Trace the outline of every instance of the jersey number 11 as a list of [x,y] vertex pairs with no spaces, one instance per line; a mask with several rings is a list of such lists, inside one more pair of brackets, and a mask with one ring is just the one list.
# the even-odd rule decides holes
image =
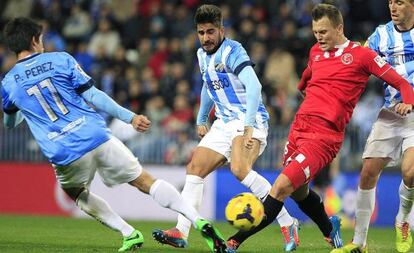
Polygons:
[[[57,120],[59,118],[58,117],[47,102],[38,86],[39,85],[35,85],[33,86],[27,90],[28,95],[30,96],[34,95],[40,104],[41,106],[48,116],[53,122]],[[57,106],[64,115],[66,115],[69,111],[65,105],[63,103],[55,87],[52,83],[50,79],[44,79],[46,80],[42,80],[39,84],[42,89],[47,88],[51,94],[54,101]]]

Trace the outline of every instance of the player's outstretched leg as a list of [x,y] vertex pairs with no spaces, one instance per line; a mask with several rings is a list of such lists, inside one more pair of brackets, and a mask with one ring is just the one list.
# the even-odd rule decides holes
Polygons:
[[[225,241],[217,229],[214,228],[208,221],[204,220],[194,208],[194,207],[185,202],[182,197],[172,185],[160,179],[154,180],[147,172],[143,171],[142,179],[138,179],[133,182],[138,188],[143,185],[149,187],[149,193],[157,203],[164,207],[171,209],[183,215],[193,223],[194,227],[201,231],[202,236],[206,239],[211,250],[215,253],[226,253],[226,248]],[[156,240],[159,230],[154,230],[153,236]]]
[[[277,217],[277,220],[281,227],[281,231],[285,240],[285,251],[290,251],[294,250],[298,247],[299,243],[299,239],[297,231],[298,229],[298,224],[297,219],[293,218],[287,211],[283,206]],[[247,175],[241,182],[245,186],[251,190],[253,194],[263,202],[270,191],[271,187],[272,187],[269,181],[252,169]],[[290,236],[290,232],[292,232],[292,237]]]
[[70,189],[64,189],[66,193],[70,196],[75,196],[74,192],[80,192],[77,197],[73,197],[76,201],[76,203],[83,211],[103,224],[109,227],[114,230],[119,231],[123,236],[123,244],[119,251],[121,252],[134,249],[141,247],[144,241],[143,235],[140,231],[136,230],[130,225],[123,220],[119,215],[114,212],[105,200],[94,194],[88,191],[89,190],[85,188],[71,191]]
[[126,237],[123,238],[123,243],[122,247],[117,251],[122,252],[123,252],[137,249],[141,247],[144,241],[144,238],[141,232],[137,230],[135,230],[130,236]]
[[157,241],[162,244],[166,244],[172,246],[176,248],[186,248],[188,245],[187,239],[185,237],[182,232],[175,227],[167,230],[154,229],[152,233],[153,238]]
[[198,219],[196,222],[196,229],[200,231],[202,236],[203,236],[212,252],[217,253],[227,253],[226,247],[227,249],[227,247],[222,235],[221,234],[216,228],[214,228],[210,222],[206,220],[202,219]]
[[285,245],[284,249],[288,252],[296,250],[299,244],[299,240],[298,231],[300,228],[298,220],[295,218],[293,218],[293,222],[292,225],[288,226],[285,226],[281,227],[281,233],[283,234]]

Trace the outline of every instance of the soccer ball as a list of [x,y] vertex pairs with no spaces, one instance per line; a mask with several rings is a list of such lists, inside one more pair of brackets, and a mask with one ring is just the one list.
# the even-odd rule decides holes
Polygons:
[[255,196],[251,193],[241,193],[232,198],[228,203],[225,210],[225,215],[227,220],[231,225],[237,229],[245,231],[249,230],[259,225],[263,218],[264,214],[264,208],[262,202]]

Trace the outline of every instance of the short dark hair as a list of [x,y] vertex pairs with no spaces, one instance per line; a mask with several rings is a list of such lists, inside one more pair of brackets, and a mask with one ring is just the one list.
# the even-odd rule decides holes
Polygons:
[[323,17],[327,17],[330,21],[334,27],[338,27],[339,25],[343,25],[343,18],[341,13],[338,8],[337,9],[334,5],[328,4],[317,4],[312,10],[312,20],[317,21],[323,18]]
[[204,4],[197,8],[195,15],[194,20],[195,25],[200,24],[207,23],[211,23],[216,26],[218,27],[222,26],[223,21],[222,20],[222,14],[220,8],[214,5]]
[[4,37],[6,45],[9,49],[17,54],[25,50],[31,50],[31,44],[33,37],[38,41],[40,36],[42,32],[42,26],[38,24],[34,21],[28,18],[23,18],[22,17],[13,19],[7,23],[4,29]]

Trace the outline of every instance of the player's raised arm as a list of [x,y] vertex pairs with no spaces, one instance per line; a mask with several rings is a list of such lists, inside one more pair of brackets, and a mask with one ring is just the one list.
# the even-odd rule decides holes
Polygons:
[[93,86],[82,93],[81,92],[81,96],[89,103],[93,105],[98,109],[103,111],[114,117],[119,119],[125,122],[125,123],[132,124],[134,128],[138,131],[143,132],[149,129],[151,123],[146,116],[140,115],[136,115],[131,111],[123,107],[118,104],[111,98],[106,94]]

